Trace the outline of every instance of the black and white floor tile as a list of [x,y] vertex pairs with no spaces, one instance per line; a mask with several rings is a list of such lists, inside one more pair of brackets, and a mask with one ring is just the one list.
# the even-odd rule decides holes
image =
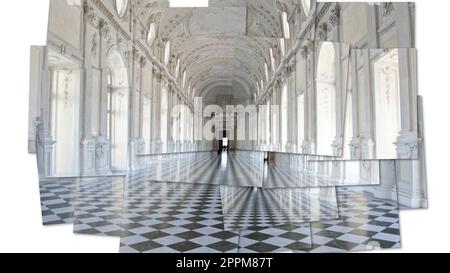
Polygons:
[[311,224],[311,230],[313,246],[312,253],[332,253],[350,251],[365,251],[377,249],[398,248],[401,242],[400,237],[400,228],[399,213],[397,201],[379,199],[366,192],[367,187],[351,187],[347,188],[337,188],[339,204],[340,220],[328,221]]
[[69,178],[65,179],[59,178],[61,179],[41,179],[39,183],[42,216],[43,224],[46,225],[69,224],[73,223],[74,219],[74,200],[76,195],[77,179],[75,178]]
[[245,230],[240,231],[239,248],[239,253],[307,253],[312,247],[312,242],[310,224],[296,225],[291,225]]
[[237,253],[239,241],[239,232],[229,231],[224,230],[219,187],[215,185],[205,185],[152,182],[148,181],[146,185],[128,185],[126,189],[123,219],[122,225],[123,229],[120,252],[125,253]]
[[145,173],[147,180],[165,182],[175,182],[201,184],[240,186],[255,187],[261,187],[263,182],[264,153],[260,152],[240,151],[228,151],[230,152],[219,154],[216,152],[208,152],[181,154],[173,154],[161,156],[148,156],[149,165]]
[[124,177],[104,177],[102,178],[80,179],[78,183],[75,208],[74,233],[81,234],[96,235],[121,236],[122,212],[122,207],[124,196]]
[[248,229],[300,224],[315,221],[337,219],[339,216],[338,211],[338,207],[335,188],[331,187],[327,188],[309,188],[287,189],[272,189],[237,187],[221,186],[221,193],[224,222],[226,230],[243,230]]

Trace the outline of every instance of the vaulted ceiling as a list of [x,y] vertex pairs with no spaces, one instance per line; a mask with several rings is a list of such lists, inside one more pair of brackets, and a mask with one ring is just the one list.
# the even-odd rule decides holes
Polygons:
[[[220,94],[214,89],[228,87],[241,97],[254,98],[260,84],[265,78],[264,64],[270,64],[269,48],[277,49],[279,45],[279,38],[284,38],[283,25],[281,17],[282,12],[290,14],[297,10],[300,4],[300,0],[210,0],[209,8],[168,8],[168,2],[163,0],[137,0],[136,5],[139,19],[148,31],[153,23],[156,31],[156,38],[152,45],[153,53],[163,59],[166,42],[170,41],[171,50],[169,67],[172,72],[178,71],[177,78],[181,78],[186,70],[186,86],[191,86],[197,96],[205,96],[210,92]],[[180,66],[177,70],[178,61]]]

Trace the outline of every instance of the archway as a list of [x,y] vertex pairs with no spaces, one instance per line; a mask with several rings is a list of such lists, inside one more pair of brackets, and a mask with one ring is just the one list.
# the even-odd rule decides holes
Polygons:
[[111,49],[107,57],[108,77],[107,122],[107,136],[111,143],[111,169],[114,171],[126,171],[128,168],[128,122],[129,86],[128,71],[124,59],[118,50],[114,49]]
[[[396,158],[397,156],[395,143],[400,131],[400,116],[399,112],[400,90],[398,56],[398,50],[392,50],[374,63],[374,74],[375,83],[374,85],[376,121],[376,154],[377,158]],[[394,116],[398,120],[392,120]],[[390,119],[390,122],[386,122],[386,119]]]
[[336,95],[336,53],[333,42],[324,42],[321,47],[318,61],[316,83],[316,126],[317,154],[326,155],[332,154],[332,146],[336,132],[336,109],[335,105]]

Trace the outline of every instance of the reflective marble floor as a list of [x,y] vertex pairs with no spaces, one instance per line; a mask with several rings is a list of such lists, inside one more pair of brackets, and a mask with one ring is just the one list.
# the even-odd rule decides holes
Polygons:
[[[368,181],[364,181],[360,179],[346,179],[325,175],[319,175],[314,170],[309,172],[300,167],[300,162],[296,168],[291,164],[275,163],[275,160],[265,160],[267,154],[263,152],[236,150],[220,153],[214,152],[202,152],[182,154],[169,154],[162,156],[143,156],[149,162],[145,178],[152,181],[223,185],[231,186],[244,187],[281,188],[299,188],[345,186],[368,185],[375,185],[379,184],[379,180]],[[281,161],[290,161],[291,154],[276,154],[276,158],[282,158]],[[317,162],[308,164],[321,164],[326,166],[327,162]]]
[[125,177],[105,177],[107,178],[89,179],[78,179],[76,197],[74,206],[75,208],[74,233],[81,234],[119,236],[121,236],[122,213],[124,196],[124,187]]
[[[400,246],[400,235],[397,202],[374,198],[364,192],[374,186],[339,188],[330,187],[310,189],[305,188],[267,189],[248,187],[241,188],[228,185],[205,183],[179,183],[150,181],[148,177],[150,170],[130,173],[125,177],[69,179],[47,179],[40,182],[43,221],[45,225],[74,223],[74,232],[78,234],[120,236],[120,252],[125,253],[147,252],[152,253],[192,252],[213,253],[269,253],[340,252],[346,250],[359,251],[374,248],[391,248]],[[247,164],[251,164],[251,159],[247,158]]]
[[298,224],[323,220],[337,219],[339,217],[335,187],[321,188],[305,188],[275,189],[253,188],[221,186],[221,194],[222,204],[225,226],[226,230],[237,230]]
[[261,187],[263,182],[264,152],[236,151],[230,151],[227,153],[219,154],[216,152],[202,152],[182,154],[170,154],[162,156],[152,156],[146,158],[151,162],[148,165],[145,179],[153,181],[190,183],[201,184],[224,185],[236,186]]
[[45,225],[49,225],[73,223],[74,217],[74,208],[73,204],[76,196],[77,179],[48,179],[40,181],[40,192],[41,208],[43,223]]
[[311,233],[313,244],[313,248],[310,252],[319,253],[334,253],[348,251],[367,251],[377,249],[399,248],[401,243],[398,201],[386,200],[375,198],[366,192],[369,187],[360,187],[337,188],[340,220],[319,222],[311,224]]

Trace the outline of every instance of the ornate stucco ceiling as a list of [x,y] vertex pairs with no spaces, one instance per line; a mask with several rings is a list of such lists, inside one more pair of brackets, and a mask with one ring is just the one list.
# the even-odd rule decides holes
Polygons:
[[[195,95],[205,96],[210,92],[217,93],[216,88],[227,86],[232,88],[236,88],[235,93],[252,99],[257,91],[257,86],[265,76],[264,65],[270,63],[269,48],[277,48],[280,38],[284,37],[281,16],[282,12],[291,13],[299,6],[299,0],[210,0],[210,8],[168,8],[168,2],[163,0],[137,0],[136,5],[140,21],[148,30],[153,23],[156,28],[156,38],[152,48],[156,56],[162,56],[167,40],[171,45],[171,56],[169,66],[172,71],[178,71],[178,75],[173,76],[180,78],[186,69],[186,86],[191,86],[195,91]],[[176,68],[179,59],[180,69]]]

